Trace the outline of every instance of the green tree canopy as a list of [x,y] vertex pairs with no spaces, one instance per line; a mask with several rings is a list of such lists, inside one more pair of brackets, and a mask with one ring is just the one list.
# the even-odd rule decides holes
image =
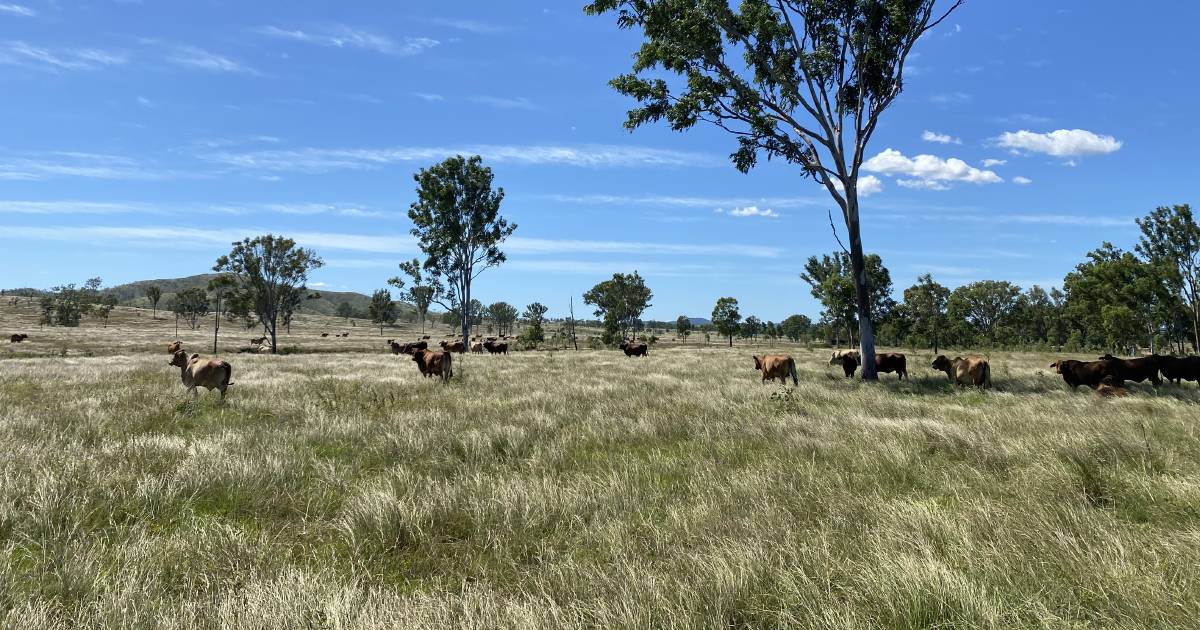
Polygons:
[[383,334],[383,326],[386,324],[393,324],[397,319],[395,305],[392,299],[390,293],[387,289],[379,289],[373,292],[371,301],[368,307],[368,312],[372,322],[379,325],[381,337]]
[[738,332],[741,315],[738,309],[738,301],[731,297],[722,297],[717,300],[711,315],[711,319],[718,333],[728,338],[730,347],[732,347],[732,336]]
[[904,291],[903,296],[906,316],[911,320],[911,333],[917,336],[933,349],[934,355],[939,354],[939,348],[943,338],[942,334],[946,323],[946,309],[950,294],[950,290],[934,281],[930,274],[926,273],[917,279],[917,283]]
[[610,344],[625,336],[627,330],[634,325],[649,305],[653,295],[641,276],[636,271],[631,274],[615,273],[611,279],[599,283],[583,295],[585,303],[596,307],[594,314],[603,320],[605,331],[605,342]]
[[219,258],[213,268],[216,272],[229,274],[236,285],[234,301],[244,305],[257,316],[269,338],[272,353],[277,352],[277,330],[280,318],[297,296],[306,293],[305,285],[309,272],[323,266],[323,261],[310,249],[297,247],[294,240],[284,237],[267,234],[234,243],[230,253]]

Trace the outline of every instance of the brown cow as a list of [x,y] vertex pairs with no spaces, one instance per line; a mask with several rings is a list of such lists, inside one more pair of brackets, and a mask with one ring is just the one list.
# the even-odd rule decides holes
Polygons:
[[391,350],[392,354],[401,354],[403,350],[403,347],[393,339],[388,339],[386,343]]
[[453,353],[459,353],[461,354],[466,352],[466,347],[462,340],[455,340],[451,342],[443,341],[439,343],[443,351]]
[[1165,379],[1178,385],[1184,380],[1200,382],[1200,357],[1192,356],[1185,357],[1165,356],[1159,356],[1159,370]]
[[964,358],[956,357],[952,360],[943,355],[938,355],[932,363],[932,368],[946,373],[952,383],[960,386],[973,385],[977,387],[992,387],[989,361],[982,357],[974,356]]
[[176,340],[167,345],[167,353],[173,355],[182,350],[182,341]]
[[180,350],[174,353],[172,361],[168,364],[181,368],[181,380],[193,396],[197,396],[197,387],[204,387],[209,390],[218,389],[223,399],[227,389],[231,384],[231,367],[228,362],[211,359],[202,359],[199,354],[192,354],[189,358],[185,351]]
[[28,335],[23,333],[18,334],[12,334],[10,337],[10,343],[20,343],[28,339]]
[[1113,373],[1114,379],[1120,382],[1127,381],[1142,382],[1149,379],[1156,387],[1161,385],[1162,381],[1159,375],[1159,355],[1155,354],[1150,356],[1132,359],[1123,359],[1115,358],[1110,353],[1098,358],[1109,363],[1113,366]]
[[627,357],[640,356],[648,356],[648,344],[626,340],[622,342],[619,347]]
[[484,353],[484,345],[478,342],[474,342],[471,346],[471,353]]
[[266,336],[259,337],[250,339],[250,345],[261,345],[266,343],[268,339]]
[[[876,353],[877,373],[897,373],[899,381],[908,378],[906,366],[906,358],[904,354],[896,353]],[[860,363],[858,355],[846,353],[840,358],[846,378],[853,377]]]
[[508,344],[503,342],[487,341],[482,344],[485,350],[487,350],[489,354],[508,354]]
[[1116,386],[1111,376],[1106,376],[1095,391],[1096,395],[1103,398],[1118,397],[1122,397],[1127,396],[1128,392],[1124,387]]
[[438,352],[427,350],[413,351],[413,359],[422,375],[426,377],[439,376],[445,383],[453,376],[452,361],[452,354],[448,352]]
[[755,364],[755,369],[761,371],[761,382],[765,383],[768,379],[773,381],[777,378],[785,385],[789,374],[793,381],[793,385],[798,385],[797,373],[794,359],[788,355],[766,355],[761,357],[757,356],[752,357]]
[[843,365],[842,357],[846,356],[851,356],[857,363],[861,358],[861,353],[857,350],[836,350],[832,352],[830,362],[829,360],[829,365]]
[[1111,362],[1105,361],[1084,362],[1076,360],[1061,360],[1050,364],[1069,386],[1074,390],[1080,385],[1085,385],[1092,389],[1097,389],[1106,378],[1110,378],[1114,386],[1123,386],[1124,382],[1116,371],[1115,367]]

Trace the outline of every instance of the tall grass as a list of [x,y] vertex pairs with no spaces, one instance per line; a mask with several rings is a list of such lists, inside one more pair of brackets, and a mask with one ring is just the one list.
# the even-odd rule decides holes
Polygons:
[[[293,343],[326,351],[274,357],[228,353],[236,382],[224,404],[215,394],[191,400],[158,347],[170,338],[123,321],[113,330],[50,331],[0,362],[0,625],[7,627],[481,627],[836,627],[1192,627],[1200,616],[1200,451],[1196,387],[1137,388],[1116,401],[1068,391],[1038,354],[992,355],[996,391],[956,390],[921,357],[910,355],[911,383],[846,381],[822,353],[780,346],[798,359],[800,386],[761,385],[746,348],[669,348],[636,360],[605,350],[459,357],[450,385],[421,378],[411,361],[384,353],[382,344],[340,349],[317,337],[319,322],[297,333]],[[55,335],[86,337],[93,356],[38,354],[38,345],[64,342]]]

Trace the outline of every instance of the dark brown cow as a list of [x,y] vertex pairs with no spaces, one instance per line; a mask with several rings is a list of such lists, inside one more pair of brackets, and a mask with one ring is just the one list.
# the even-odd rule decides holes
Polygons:
[[1200,382],[1200,357],[1192,356],[1185,357],[1165,356],[1159,356],[1159,369],[1163,377],[1167,380],[1178,385],[1184,380]]
[[412,353],[412,357],[422,375],[426,377],[439,376],[445,383],[453,376],[452,361],[452,354],[448,352],[438,352],[427,350],[419,350]]
[[320,337],[325,338],[329,336],[329,333],[322,333],[321,332]]
[[388,339],[386,342],[392,353],[395,355],[401,354],[403,347],[393,339]]
[[623,341],[619,347],[627,357],[640,356],[648,356],[648,346],[644,343],[629,341]]
[[430,339],[430,337],[429,335],[425,335],[421,337],[421,340],[426,340],[426,341]]
[[797,373],[794,359],[788,355],[767,355],[762,357],[752,356],[755,364],[755,369],[761,371],[761,382],[778,379],[785,385],[789,375],[793,381],[793,385],[798,385]]
[[451,342],[443,341],[439,343],[443,351],[454,353],[466,353],[466,345],[460,340],[455,340]]
[[1106,376],[1098,387],[1095,392],[1097,396],[1104,398],[1119,397],[1127,396],[1128,392],[1125,388],[1115,385],[1112,376]]
[[1110,353],[1098,358],[1102,361],[1110,362],[1114,367],[1114,379],[1121,382],[1127,381],[1142,382],[1149,379],[1156,387],[1161,385],[1162,381],[1159,375],[1159,355],[1130,359],[1115,358]]
[[[896,373],[899,381],[908,378],[905,355],[898,353],[876,353],[877,373]],[[841,357],[841,362],[846,378],[853,377],[860,363],[857,356],[846,354]]]
[[193,396],[197,396],[197,387],[204,387],[210,391],[214,389],[219,390],[221,397],[224,398],[228,387],[232,385],[230,381],[231,375],[231,366],[228,362],[212,359],[202,359],[199,354],[193,354],[189,357],[183,350],[175,352],[169,365],[181,368],[181,378],[182,382]]
[[508,350],[508,344],[503,342],[491,341],[487,341],[482,344],[483,348],[487,350],[489,354],[507,354]]
[[1092,389],[1096,389],[1101,385],[1105,378],[1109,378],[1113,386],[1121,386],[1125,383],[1116,372],[1116,368],[1111,362],[1105,361],[1086,362],[1075,360],[1060,360],[1050,365],[1058,374],[1062,375],[1064,382],[1075,390],[1079,385],[1084,385]]
[[21,333],[19,334],[12,334],[10,337],[10,343],[20,343],[28,339],[28,335]]

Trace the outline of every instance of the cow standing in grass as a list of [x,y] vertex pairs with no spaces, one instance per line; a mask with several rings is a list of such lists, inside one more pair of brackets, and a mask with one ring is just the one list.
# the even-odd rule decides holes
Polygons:
[[647,344],[633,341],[623,341],[619,347],[627,357],[640,356],[648,356],[648,348]]
[[1160,356],[1158,361],[1161,374],[1165,379],[1178,385],[1185,381],[1200,381],[1200,357],[1192,356],[1185,357],[1165,356]]
[[445,351],[438,352],[427,350],[419,350],[412,353],[413,359],[422,375],[426,377],[439,376],[443,382],[448,382],[453,375],[452,362],[452,353]]
[[755,369],[761,371],[761,382],[765,383],[768,379],[774,381],[777,377],[784,385],[790,375],[794,385],[798,385],[797,372],[794,359],[788,355],[767,355],[762,357],[752,356],[755,364]]
[[175,351],[170,365],[181,369],[181,379],[188,392],[198,397],[197,387],[204,387],[210,391],[214,389],[219,390],[222,400],[225,396],[227,388],[231,385],[231,366],[228,362],[212,359],[202,359],[199,354],[193,354],[189,357],[183,350]]
[[977,387],[991,387],[992,383],[989,363],[985,358],[977,356],[964,358],[958,357],[950,359],[943,355],[938,355],[930,366],[935,370],[945,372],[952,383],[960,386],[973,385]]
[[[908,378],[905,355],[900,353],[879,353],[875,355],[878,373],[889,373],[896,372],[899,381]],[[839,359],[847,379],[853,377],[860,364],[859,356],[847,353]]]

